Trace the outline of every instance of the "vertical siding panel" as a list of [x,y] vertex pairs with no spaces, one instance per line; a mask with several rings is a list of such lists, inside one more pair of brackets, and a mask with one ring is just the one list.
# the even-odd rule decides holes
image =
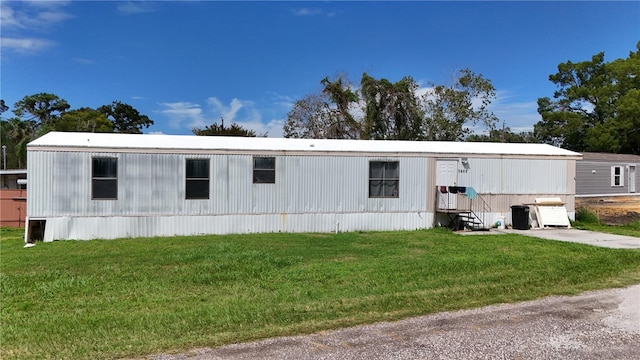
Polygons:
[[[414,229],[432,226],[433,214],[422,214],[433,209],[435,202],[435,157],[296,155],[276,155],[276,184],[252,184],[253,155],[153,153],[67,152],[32,151],[29,155],[29,192],[28,213],[30,217],[50,217],[47,224],[49,233],[64,238],[143,236],[207,233],[229,233],[291,231],[308,231]],[[561,197],[570,212],[574,206],[571,191],[572,160],[509,159],[468,158],[469,169],[459,173],[459,185],[472,186],[490,202],[493,216],[509,214],[511,205],[533,202],[534,197]],[[91,159],[94,155],[118,157],[118,200],[91,200]],[[400,161],[400,198],[368,198],[369,162],[373,160]],[[185,162],[186,158],[210,158],[210,198],[206,200],[185,200]]]
[[487,159],[469,158],[469,170],[459,173],[459,185],[464,186],[473,186],[480,194],[520,194],[553,193],[563,194],[567,193],[567,175],[568,167],[567,160],[507,159]]

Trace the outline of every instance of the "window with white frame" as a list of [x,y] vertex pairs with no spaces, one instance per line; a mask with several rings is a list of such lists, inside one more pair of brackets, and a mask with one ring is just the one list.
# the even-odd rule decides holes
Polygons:
[[370,161],[369,182],[369,198],[399,198],[399,161]]
[[611,169],[611,186],[613,187],[624,186],[624,167],[622,166],[612,166]]
[[116,200],[118,193],[118,159],[114,157],[94,157],[92,160],[92,199],[103,200]]
[[186,181],[185,188],[185,199],[209,199],[209,159],[186,159],[185,180]]
[[266,183],[275,183],[275,167],[276,161],[275,157],[254,157],[253,172],[253,184]]

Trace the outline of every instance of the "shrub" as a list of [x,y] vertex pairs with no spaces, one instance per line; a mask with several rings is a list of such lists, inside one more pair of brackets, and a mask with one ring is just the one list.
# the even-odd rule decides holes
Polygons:
[[584,207],[581,207],[577,210],[576,215],[576,221],[583,223],[592,224],[600,224],[599,218],[598,218],[597,214]]

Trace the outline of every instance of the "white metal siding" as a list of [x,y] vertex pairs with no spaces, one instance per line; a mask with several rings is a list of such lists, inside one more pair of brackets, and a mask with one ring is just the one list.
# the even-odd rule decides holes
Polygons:
[[[105,216],[269,214],[388,212],[427,211],[427,192],[427,158],[302,156],[276,156],[276,184],[253,184],[253,155],[205,155],[110,153],[38,152],[29,154],[29,176],[30,180],[28,216],[37,218],[51,216]],[[381,160],[400,161],[400,198],[368,198],[369,160]],[[91,200],[91,159],[96,156],[118,157],[118,200]],[[185,200],[185,162],[186,158],[206,158],[211,160],[210,183],[210,200]]]
[[461,172],[458,178],[459,186],[472,186],[478,193],[485,194],[567,194],[567,160],[561,159],[557,160],[549,159],[500,159],[468,158],[469,167],[466,171],[460,167]]
[[80,240],[97,239],[110,239],[128,237],[144,237],[210,234],[286,232],[318,232],[396,230],[413,230],[433,227],[434,217],[432,213],[415,213],[388,213],[292,214],[221,215],[215,216],[147,216],[124,217],[120,216],[98,217],[52,217],[47,219],[44,241],[51,241],[61,239],[76,239]]
[[[229,154],[198,152],[192,155],[185,151],[178,152],[90,151],[46,151],[40,149],[28,153],[29,171],[28,217],[47,220],[45,240],[76,238],[81,239],[211,233],[288,232],[309,232],[419,229],[433,226],[435,202],[436,159],[447,158],[439,155],[408,156],[398,153],[368,155],[304,154],[289,155],[282,153]],[[561,197],[571,214],[574,207],[571,181],[573,160],[564,158],[498,158],[479,157],[466,159],[469,169],[459,166],[458,186],[473,186],[492,206],[490,217],[510,216],[510,206],[531,202],[536,197]],[[118,157],[118,200],[91,200],[91,159],[96,156]],[[399,198],[368,198],[369,161],[400,161]],[[210,159],[210,198],[203,200],[185,200],[185,162],[187,158]],[[276,184],[253,184],[253,156],[276,156]]]

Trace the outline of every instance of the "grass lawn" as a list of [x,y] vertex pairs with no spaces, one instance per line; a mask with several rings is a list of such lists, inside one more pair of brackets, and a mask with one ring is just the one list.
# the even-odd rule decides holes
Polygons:
[[325,234],[268,234],[54,242],[23,249],[22,230],[2,229],[0,245],[0,346],[2,359],[120,358],[214,346],[275,336],[298,334],[502,302],[522,301],[553,294],[575,294],[585,290],[622,286],[640,282],[640,251],[610,249],[510,235],[490,236],[462,236],[440,229],[422,231]]

